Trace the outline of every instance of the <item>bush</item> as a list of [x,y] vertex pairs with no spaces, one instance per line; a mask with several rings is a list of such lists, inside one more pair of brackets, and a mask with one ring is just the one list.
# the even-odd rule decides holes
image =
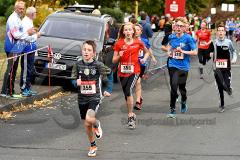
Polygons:
[[9,6],[5,13],[5,17],[7,18],[13,13],[14,9],[14,5],[10,5],[12,6]]
[[9,7],[9,6],[14,5],[15,1],[16,0],[0,0],[0,16],[5,16],[5,14],[7,11]]
[[39,7],[37,7],[37,15],[35,20],[34,21],[34,25],[37,27],[39,27],[43,22],[49,14],[53,13],[53,10],[50,8],[48,8],[48,5],[42,5]]
[[4,17],[0,17],[0,26],[5,25],[6,21],[6,18]]
[[[5,29],[5,19],[4,21],[5,18],[0,17],[0,54],[4,52],[4,43]],[[1,54],[0,56],[1,58]]]
[[118,23],[124,22],[123,21],[123,19],[124,15],[122,11],[118,8],[113,8],[115,9],[111,8],[104,8],[100,9],[101,13],[104,14],[108,14],[115,18]]

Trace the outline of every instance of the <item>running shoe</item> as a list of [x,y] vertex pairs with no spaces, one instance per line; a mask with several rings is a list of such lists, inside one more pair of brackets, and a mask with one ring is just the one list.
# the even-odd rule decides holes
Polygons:
[[25,88],[25,89],[22,90],[22,96],[25,97],[29,97],[33,94],[30,93],[30,90],[29,90]]
[[23,98],[21,94],[13,94],[8,97],[11,99],[19,99]]
[[231,87],[226,90],[226,91],[229,96],[232,96],[232,88]]
[[37,95],[39,93],[37,91],[33,90],[30,88],[29,91],[29,93],[33,96]]
[[91,147],[90,148],[88,154],[89,157],[95,157],[96,156],[97,146],[93,146]]
[[225,110],[224,106],[219,106],[219,110],[218,111],[219,113],[223,113]]
[[98,119],[96,122],[97,124],[98,122],[97,126],[94,126],[94,130],[96,138],[99,139],[102,137],[103,133],[100,122]]
[[130,116],[132,117],[128,117],[128,128],[131,129],[135,129],[136,127],[136,116]]
[[188,109],[188,107],[186,103],[187,102],[181,102],[180,109],[181,114],[182,113],[186,113]]
[[136,102],[136,103],[134,107],[135,110],[141,110],[142,108],[143,98],[141,96],[140,101],[141,102]]
[[0,96],[5,98],[9,95],[3,93],[1,93]]
[[137,101],[134,107],[135,110],[141,110],[142,108],[142,104],[138,102]]
[[168,118],[176,118],[176,113],[175,109],[171,109],[169,113],[167,115]]

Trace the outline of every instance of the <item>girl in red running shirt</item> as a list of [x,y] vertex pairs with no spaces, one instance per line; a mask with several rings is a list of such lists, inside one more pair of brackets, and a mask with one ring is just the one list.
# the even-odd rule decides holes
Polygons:
[[118,72],[118,76],[119,76],[122,87],[125,97],[126,103],[128,110],[128,127],[133,130],[136,126],[136,116],[133,112],[133,98],[132,91],[139,76],[140,72],[140,67],[138,56],[139,56],[139,52],[140,50],[144,50],[146,54],[145,54],[143,59],[140,61],[141,63],[145,63],[149,55],[148,51],[144,45],[141,41],[141,40],[135,38],[135,29],[133,24],[131,23],[126,23],[120,28],[118,41],[116,42],[114,46],[114,50],[113,63],[117,63],[119,60]]
[[200,79],[203,79],[203,68],[206,63],[210,58],[210,49],[209,47],[212,42],[211,39],[211,33],[207,28],[207,22],[204,20],[203,20],[200,27],[202,28],[196,32],[196,36],[198,47],[198,57],[200,65],[199,69],[200,73]]

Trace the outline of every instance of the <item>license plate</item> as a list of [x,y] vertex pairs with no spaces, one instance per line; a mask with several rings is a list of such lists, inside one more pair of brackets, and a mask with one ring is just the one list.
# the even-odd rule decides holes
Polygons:
[[55,69],[60,70],[66,70],[66,65],[59,64],[49,63],[48,62],[47,68]]

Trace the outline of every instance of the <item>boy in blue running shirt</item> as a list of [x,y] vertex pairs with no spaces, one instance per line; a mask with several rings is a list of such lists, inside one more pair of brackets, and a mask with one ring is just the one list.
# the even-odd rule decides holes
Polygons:
[[183,17],[178,17],[175,21],[175,34],[173,34],[169,35],[168,40],[169,38],[168,49],[169,60],[168,63],[168,67],[170,79],[171,92],[170,103],[170,112],[167,116],[171,118],[175,118],[176,116],[176,105],[175,107],[177,97],[178,97],[177,91],[178,87],[181,94],[181,102],[180,109],[181,113],[185,113],[188,109],[186,104],[187,96],[186,84],[189,68],[190,70],[190,56],[193,55],[197,55],[196,45],[194,39],[188,34],[184,33],[187,22]]

